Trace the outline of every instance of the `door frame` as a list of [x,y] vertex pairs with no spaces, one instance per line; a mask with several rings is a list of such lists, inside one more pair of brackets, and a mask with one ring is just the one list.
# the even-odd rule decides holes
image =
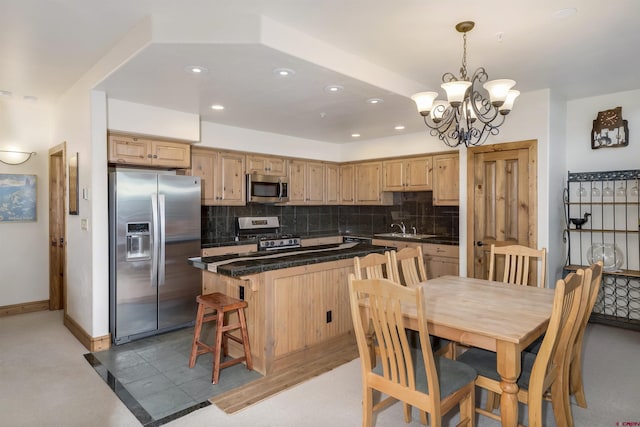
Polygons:
[[[64,240],[61,249],[64,261],[61,265],[61,269],[62,279],[59,283],[59,288],[55,288],[51,277],[52,271],[49,267],[49,309],[54,310],[63,309],[65,316],[67,308],[67,276],[66,265],[67,255],[66,230],[67,182],[66,140],[48,150],[48,159],[49,201],[49,221],[47,237],[47,248],[51,243],[49,240],[51,224],[54,219],[61,222],[62,233]],[[59,206],[52,206],[51,201],[51,194],[56,181],[59,189],[61,187],[63,200],[61,212],[57,211]],[[53,157],[59,157],[61,160],[61,179],[54,181],[52,178],[50,165]],[[52,306],[51,295],[63,295],[59,306]],[[49,250],[49,262],[52,263],[50,248]]]
[[535,212],[535,215],[530,215],[528,234],[530,247],[537,248],[538,236],[538,217],[537,213],[538,197],[538,189],[537,154],[538,140],[525,140],[514,142],[502,143],[470,147],[467,150],[467,260],[467,277],[474,277],[474,256],[475,241],[474,228],[475,196],[474,188],[475,168],[475,163],[474,158],[476,154],[482,153],[508,151],[524,149],[528,149],[529,204],[531,212]]

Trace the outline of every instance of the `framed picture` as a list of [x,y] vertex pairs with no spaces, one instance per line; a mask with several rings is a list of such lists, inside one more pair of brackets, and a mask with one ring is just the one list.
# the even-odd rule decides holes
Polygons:
[[13,174],[0,174],[0,222],[33,222],[37,220],[36,200],[37,200],[37,175]]
[[78,152],[69,159],[69,215],[79,215],[79,209],[78,205],[79,200],[78,185]]

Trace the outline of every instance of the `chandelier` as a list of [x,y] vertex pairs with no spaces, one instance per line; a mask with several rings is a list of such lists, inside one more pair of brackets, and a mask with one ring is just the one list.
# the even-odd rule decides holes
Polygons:
[[466,58],[467,48],[466,37],[468,32],[473,29],[475,23],[471,21],[465,21],[457,24],[455,28],[459,32],[463,34],[463,56],[459,79],[449,72],[443,74],[441,87],[446,91],[447,101],[437,100],[438,92],[422,92],[415,94],[411,97],[416,103],[418,111],[423,117],[425,124],[431,129],[430,134],[437,137],[450,147],[456,147],[463,144],[468,147],[480,145],[486,141],[488,135],[497,135],[506,115],[511,111],[514,102],[520,91],[510,89],[515,85],[515,80],[503,79],[488,81],[488,76],[484,68],[478,68],[470,78],[467,75],[467,63]]

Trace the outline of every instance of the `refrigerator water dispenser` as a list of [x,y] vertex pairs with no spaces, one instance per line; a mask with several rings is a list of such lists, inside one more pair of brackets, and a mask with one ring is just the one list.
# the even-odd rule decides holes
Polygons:
[[139,222],[137,223],[126,223],[126,259],[132,261],[151,260],[151,247],[150,222]]

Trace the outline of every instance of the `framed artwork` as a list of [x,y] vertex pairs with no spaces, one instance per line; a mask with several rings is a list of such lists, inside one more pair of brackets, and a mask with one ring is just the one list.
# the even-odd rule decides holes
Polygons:
[[79,200],[78,185],[78,152],[70,158],[69,163],[69,215],[79,215],[79,209],[78,205]]
[[32,222],[36,221],[37,179],[37,175],[15,174],[0,174],[0,222]]
[[616,108],[598,112],[597,118],[593,122],[593,126],[591,134],[591,143],[592,149],[611,147],[623,147],[628,145],[629,139],[628,120],[623,120],[622,116],[621,107]]

